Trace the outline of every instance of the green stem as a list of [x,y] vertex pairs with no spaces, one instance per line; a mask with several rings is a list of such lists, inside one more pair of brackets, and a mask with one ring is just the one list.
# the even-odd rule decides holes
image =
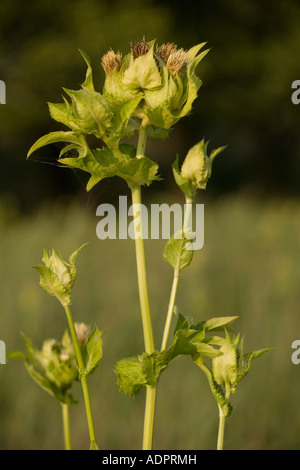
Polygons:
[[61,403],[62,407],[62,413],[63,427],[65,450],[72,450],[71,439],[70,427],[69,416],[69,405],[65,403]]
[[[223,450],[224,441],[225,425],[226,417],[222,411],[222,410],[219,404],[218,406],[219,408],[219,422],[218,433],[217,446],[217,450]],[[226,384],[226,393],[225,395],[227,400],[229,400],[230,394],[230,386],[227,386]]]
[[152,326],[150,310],[147,277],[145,256],[144,241],[142,237],[143,230],[141,217],[142,213],[138,208],[141,206],[141,189],[139,186],[132,188],[132,201],[135,207],[135,213],[134,220],[136,237],[135,238],[135,244],[136,256],[137,270],[139,293],[143,329],[145,346],[145,351],[150,354],[154,352],[154,344]]
[[[173,282],[172,285],[167,314],[164,330],[162,342],[161,347],[161,351],[166,349],[171,326],[171,323],[173,315],[176,298],[178,286],[180,271],[180,259],[179,257],[178,264],[174,270]],[[186,198],[186,206],[183,231],[189,229],[188,224],[190,215],[192,207],[192,200]]]
[[167,343],[170,331],[171,323],[173,315],[176,297],[179,279],[179,269],[175,269],[174,272],[173,280],[168,309],[165,325],[162,342],[161,347],[161,351],[165,350],[167,346]]
[[141,158],[145,156],[145,152],[147,139],[147,124],[143,124],[143,121],[139,129],[139,135],[137,147],[136,158],[140,159]]
[[156,389],[156,387],[147,386],[146,391],[146,398],[145,407],[144,422],[143,445],[143,450],[152,450],[153,435],[153,431],[155,414]]
[[219,420],[218,435],[217,446],[217,450],[223,450],[224,436],[225,426],[225,422],[226,418],[223,413],[219,405]]
[[[145,350],[148,354],[152,354],[155,349],[154,344],[152,324],[149,301],[148,285],[146,267],[145,252],[143,236],[141,201],[141,186],[131,186],[132,202],[135,206],[134,224],[135,226],[135,244],[137,271],[139,294]],[[143,445],[143,450],[152,450],[156,392],[156,387],[147,385],[146,390],[146,396],[144,420]],[[146,126],[141,125],[139,131],[139,135],[136,158],[143,158],[145,151],[147,136],[147,130]],[[139,227],[139,236],[138,233],[138,225]]]
[[87,381],[87,379],[84,373],[85,368],[82,354],[77,335],[72,316],[69,306],[64,306],[70,330],[79,370],[79,377],[81,382],[83,393],[87,420],[90,439],[90,446],[94,448],[98,448],[96,443],[96,439],[94,425],[92,412],[91,403]]

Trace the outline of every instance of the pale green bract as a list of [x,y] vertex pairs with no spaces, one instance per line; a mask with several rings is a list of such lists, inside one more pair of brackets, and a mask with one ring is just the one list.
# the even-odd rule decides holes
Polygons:
[[243,354],[243,345],[244,339],[240,340],[240,336],[239,334],[232,338],[230,336],[226,329],[226,340],[220,349],[221,355],[213,360],[212,367],[213,376],[218,384],[229,388],[232,393],[236,392],[238,383],[242,380],[249,371],[253,360],[273,349],[267,348],[245,354]]
[[226,146],[220,147],[212,151],[208,157],[207,152],[207,148],[209,143],[202,139],[201,141],[190,149],[185,158],[180,171],[178,164],[178,156],[173,165],[173,172],[175,180],[177,184],[188,199],[194,200],[198,189],[205,190],[212,171],[212,166],[214,158],[226,148]]

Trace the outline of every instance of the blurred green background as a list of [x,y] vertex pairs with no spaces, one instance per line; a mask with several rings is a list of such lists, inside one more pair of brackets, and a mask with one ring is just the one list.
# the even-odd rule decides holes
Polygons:
[[[96,84],[101,91],[104,75],[100,63],[102,55],[111,47],[126,54],[130,40],[145,36],[149,40],[157,38],[158,43],[175,42],[184,49],[206,40],[211,51],[197,69],[203,83],[191,115],[178,123],[167,141],[148,141],[148,155],[159,163],[162,179],[143,191],[146,203],[182,201],[171,175],[171,165],[177,153],[182,160],[189,148],[204,137],[211,141],[211,148],[228,144],[227,150],[216,159],[208,189],[197,201],[205,203],[205,244],[203,250],[196,252],[192,265],[182,273],[177,302],[181,312],[200,320],[219,315],[239,315],[235,328],[245,335],[245,351],[274,346],[274,351],[258,360],[232,399],[234,410],[226,425],[225,447],[232,449],[299,449],[300,411],[299,399],[300,369],[291,362],[291,343],[300,337],[299,302],[300,196],[300,108],[291,103],[291,83],[300,77],[300,7],[297,0],[278,2],[251,0],[200,1],[180,2],[146,0],[142,2],[125,0],[49,1],[24,3],[19,0],[0,0],[0,79],[5,81],[7,89],[6,104],[0,107],[0,339],[6,342],[7,351],[24,349],[21,330],[39,347],[49,337],[61,338],[67,323],[59,305],[39,287],[37,274],[31,267],[40,262],[43,248],[56,248],[66,257],[83,243],[90,242],[78,259],[78,277],[74,288],[73,313],[76,320],[98,325],[103,330],[104,356],[99,368],[89,380],[94,407],[99,444],[106,449],[140,449],[145,394],[131,400],[118,391],[113,367],[120,358],[143,352],[143,344],[136,281],[133,241],[97,240],[95,207],[104,202],[117,202],[117,196],[129,194],[126,186],[118,179],[104,180],[88,195],[85,190],[86,175],[56,166],[58,148],[50,146],[26,161],[27,150],[39,136],[59,128],[50,118],[46,102],[61,102],[62,87],[77,89],[85,77],[85,66],[77,49],[83,49],[91,58]],[[188,358],[180,358],[163,374],[159,383],[154,447],[158,449],[215,449],[216,443],[218,410],[203,376]],[[21,362],[9,360],[0,367],[0,449],[63,449],[60,406],[32,382]],[[146,247],[149,270],[149,285],[157,348],[160,344],[173,270],[162,260],[164,241],[148,241]],[[81,401],[72,408],[73,445],[80,449],[88,448],[88,440],[80,387],[74,392]]]

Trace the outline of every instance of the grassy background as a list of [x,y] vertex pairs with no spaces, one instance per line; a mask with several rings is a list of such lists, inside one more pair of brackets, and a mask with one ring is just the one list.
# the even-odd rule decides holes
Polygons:
[[[249,374],[239,386],[238,393],[232,396],[233,413],[226,423],[225,445],[226,449],[299,449],[300,410],[299,403],[300,369],[291,362],[291,343],[300,336],[299,300],[300,270],[299,260],[300,238],[300,200],[253,201],[245,193],[212,201],[205,199],[205,245],[201,251],[196,252],[191,266],[182,272],[176,304],[183,314],[193,316],[196,321],[219,315],[240,315],[235,324],[235,331],[245,335],[245,352],[270,346],[276,349],[255,362]],[[98,240],[96,236],[97,215],[87,206],[62,201],[58,204],[43,205],[35,215],[20,218],[12,203],[4,199],[0,207],[0,296],[1,300],[0,339],[5,341],[7,350],[24,350],[21,331],[31,338],[36,346],[40,347],[44,339],[52,337],[60,339],[66,326],[65,314],[55,299],[46,294],[38,284],[38,275],[32,266],[41,260],[43,248],[56,248],[65,258],[82,243],[89,242],[88,247],[77,258],[78,274],[73,294],[73,315],[75,320],[97,325],[103,331],[104,355],[98,370],[89,378],[98,439],[101,447],[107,449],[135,449],[141,446],[144,399],[144,392],[135,399],[124,396],[118,389],[113,368],[118,359],[143,352],[143,343],[137,291],[133,240]],[[214,449],[216,445],[218,412],[205,378],[189,358],[181,357],[161,377],[158,392],[154,445],[155,449]],[[48,449],[63,448],[60,407],[54,399],[38,388],[28,375],[21,360],[8,360],[6,365],[0,365],[0,448],[5,449]],[[160,346],[173,271],[162,259],[164,241],[149,241],[145,244],[149,271],[149,283],[156,347]],[[78,383],[74,391],[80,402],[71,409],[74,448],[88,448],[88,436],[80,387]]]

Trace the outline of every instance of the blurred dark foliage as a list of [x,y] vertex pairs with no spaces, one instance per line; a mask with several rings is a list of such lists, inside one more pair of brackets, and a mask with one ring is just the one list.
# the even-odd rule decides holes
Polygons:
[[136,0],[39,1],[1,0],[0,11],[0,79],[5,81],[7,89],[7,105],[0,105],[0,196],[12,195],[22,211],[34,210],[43,200],[51,200],[62,194],[96,201],[127,190],[117,179],[100,183],[89,196],[85,192],[86,175],[59,168],[56,159],[60,149],[52,146],[36,153],[31,160],[26,160],[27,151],[36,139],[42,135],[61,128],[49,116],[47,102],[61,102],[62,87],[77,89],[85,77],[85,65],[77,49],[83,49],[91,58],[97,90],[101,91],[104,77],[100,64],[101,57],[110,47],[126,54],[130,40],[145,36],[149,40],[156,38],[158,43],[171,41],[186,49],[205,40],[211,51],[196,70],[203,81],[192,115],[178,123],[167,141],[149,141],[149,156],[158,161],[164,182],[153,185],[157,189],[177,190],[173,184],[170,166],[178,153],[181,160],[190,147],[204,137],[211,141],[210,148],[228,144],[226,151],[216,160],[210,186],[210,194],[214,197],[229,192],[244,190],[254,197],[265,198],[269,195],[299,195],[300,155],[300,108],[291,103],[291,83],[300,77],[300,6],[298,0],[275,2],[264,0],[224,0],[179,2],[147,0],[140,2]]

